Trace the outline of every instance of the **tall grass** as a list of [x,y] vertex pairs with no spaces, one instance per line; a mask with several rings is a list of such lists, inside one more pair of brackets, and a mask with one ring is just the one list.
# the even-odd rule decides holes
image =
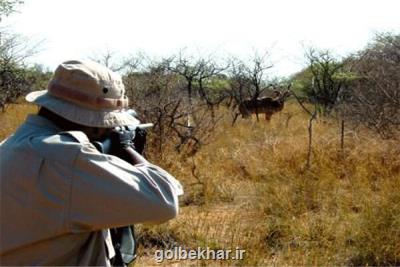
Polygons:
[[[281,113],[274,115],[269,124],[262,120],[240,120],[231,128],[231,119],[225,111],[220,111],[224,118],[209,144],[205,145],[193,158],[182,157],[171,149],[169,155],[160,160],[150,155],[156,163],[164,167],[183,182],[186,195],[182,197],[180,215],[170,222],[157,226],[140,226],[138,230],[142,245],[137,265],[154,265],[154,250],[158,248],[166,249],[175,246],[190,248],[207,247],[214,249],[234,249],[238,247],[246,250],[245,259],[241,261],[230,260],[222,261],[169,261],[163,263],[182,265],[308,265],[400,265],[400,145],[394,141],[382,139],[364,129],[346,129],[344,151],[340,150],[340,124],[332,119],[319,120],[315,123],[311,167],[306,168],[308,138],[307,131],[307,117],[295,103],[289,103]],[[23,119],[23,113],[33,111],[31,106],[16,106],[0,116],[0,121],[8,125],[5,130],[2,126],[1,138],[12,131]]]
[[5,113],[0,113],[0,141],[6,138],[16,130],[20,124],[21,124],[25,121],[27,114],[34,114],[38,112],[38,107],[34,105],[25,103],[21,103],[19,104],[12,104],[8,105]]
[[[400,265],[400,189],[400,145],[394,141],[383,140],[364,129],[346,129],[344,151],[340,150],[340,123],[332,119],[319,120],[315,123],[311,168],[306,168],[308,143],[307,116],[294,103],[286,106],[282,113],[275,115],[270,123],[260,120],[241,120],[232,128],[228,115],[212,142],[204,148],[192,159],[182,160],[168,166],[171,171],[185,183],[186,192],[180,217],[163,227],[162,231],[172,231],[180,242],[188,247],[243,248],[247,250],[245,261],[205,262],[211,264],[268,265],[272,264],[287,265]],[[153,263],[151,255],[138,260],[146,264]],[[171,161],[177,157],[171,152]],[[197,177],[193,178],[193,166]],[[189,262],[178,262],[185,266]]]

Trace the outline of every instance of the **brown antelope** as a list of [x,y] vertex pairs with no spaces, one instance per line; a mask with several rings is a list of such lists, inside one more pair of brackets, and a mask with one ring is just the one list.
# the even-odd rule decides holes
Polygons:
[[285,100],[291,94],[289,90],[283,92],[279,91],[274,91],[276,97],[265,97],[253,99],[246,99],[240,103],[239,108],[239,113],[235,116],[237,117],[240,113],[244,119],[251,116],[251,114],[256,114],[265,113],[265,120],[269,121],[274,113],[281,111],[283,109]]

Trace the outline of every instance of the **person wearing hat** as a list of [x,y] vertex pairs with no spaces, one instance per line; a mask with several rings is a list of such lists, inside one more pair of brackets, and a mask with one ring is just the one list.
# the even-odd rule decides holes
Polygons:
[[37,115],[29,115],[26,120],[13,135],[0,144],[0,212],[0,265],[63,265],[110,266],[115,253],[108,229],[140,223],[161,223],[173,218],[178,214],[178,196],[183,194],[182,186],[176,179],[163,169],[150,163],[138,153],[130,151],[130,158],[128,162],[116,156],[100,153],[92,144],[92,140],[100,140],[116,126],[138,124],[137,120],[125,111],[129,104],[121,77],[107,68],[95,62],[74,60],[65,62],[58,66],[46,90],[29,93],[26,97],[27,101],[35,103],[41,107]]

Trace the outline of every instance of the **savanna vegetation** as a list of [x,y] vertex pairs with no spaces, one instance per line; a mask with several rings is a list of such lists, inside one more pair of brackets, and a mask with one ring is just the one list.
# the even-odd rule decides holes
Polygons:
[[[207,261],[169,261],[163,263],[184,265],[400,265],[400,259],[400,136],[400,35],[393,33],[380,33],[362,50],[342,58],[335,56],[333,52],[311,48],[304,53],[309,67],[289,77],[277,79],[267,75],[273,67],[268,60],[268,54],[253,56],[248,62],[234,58],[223,62],[210,57],[185,55],[184,50],[167,58],[153,59],[143,55],[116,60],[110,51],[94,59],[121,73],[133,107],[137,110],[142,121],[155,123],[149,134],[146,157],[173,173],[183,184],[185,189],[179,216],[170,222],[156,226],[138,225],[139,255],[137,265],[155,265],[154,254],[156,249],[187,248],[234,249],[238,247],[246,250],[244,260]],[[29,67],[24,60],[32,54],[31,48],[22,48],[20,39],[2,29],[0,48],[0,140],[4,139],[22,123],[28,113],[37,113],[37,107],[25,103],[22,96],[30,91],[44,89],[51,73],[38,65]],[[242,100],[273,96],[274,91],[289,90],[292,94],[280,112],[276,112],[268,124],[262,117],[234,120]],[[18,1],[0,1],[0,13],[4,16],[11,12]]]

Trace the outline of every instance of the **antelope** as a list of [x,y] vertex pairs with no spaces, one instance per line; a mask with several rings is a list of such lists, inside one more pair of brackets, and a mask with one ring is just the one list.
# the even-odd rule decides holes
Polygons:
[[239,104],[239,112],[236,117],[241,114],[243,118],[247,118],[251,116],[251,114],[255,114],[264,113],[266,121],[270,121],[273,114],[282,110],[284,106],[284,103],[287,97],[291,95],[291,91],[287,90],[283,92],[279,91],[274,91],[275,97],[265,97],[253,99],[250,98],[246,99]]

